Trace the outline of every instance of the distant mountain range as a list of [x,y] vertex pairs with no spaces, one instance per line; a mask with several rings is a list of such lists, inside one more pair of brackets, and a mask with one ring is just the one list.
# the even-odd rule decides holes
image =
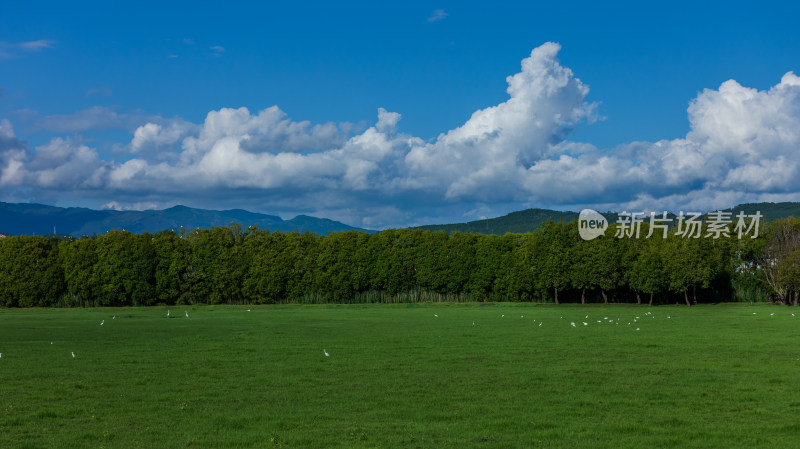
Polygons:
[[[564,212],[544,209],[529,209],[515,212],[499,217],[461,223],[419,226],[414,229],[451,232],[467,232],[502,235],[506,233],[521,233],[532,232],[548,220],[555,222],[567,222],[577,220],[578,212],[568,211]],[[790,202],[774,203],[764,202],[743,204],[724,210],[731,212],[734,217],[741,211],[748,215],[754,214],[758,211],[763,215],[762,222],[769,222],[779,218],[792,217],[800,217],[800,202]],[[611,224],[618,220],[617,212],[601,212]],[[699,212],[701,211],[688,211],[684,212]],[[667,215],[674,218],[673,214]]]
[[[168,209],[139,211],[94,210],[86,208],[65,208],[36,204],[0,202],[0,233],[8,235],[47,235],[54,234],[79,236],[101,234],[113,229],[123,229],[136,233],[148,232],[152,233],[182,227],[190,231],[195,228],[207,228],[238,223],[244,227],[255,225],[264,230],[287,232],[294,231],[322,234],[350,230],[369,232],[373,231],[349,226],[333,220],[300,215],[286,221],[277,216],[255,213],[239,209],[220,211],[190,208],[185,206],[176,206]],[[419,226],[413,229],[437,231],[492,234],[519,233],[532,232],[548,220],[556,222],[567,222],[577,220],[579,213],[568,211],[564,212],[544,209],[526,209],[499,217],[461,223]],[[760,211],[764,222],[791,216],[800,217],[800,202],[784,202],[780,203],[747,203],[728,209],[734,216],[740,211],[750,214]],[[604,216],[612,223],[617,221],[617,212],[603,212]]]
[[[434,225],[426,225],[415,228],[423,230],[453,232],[466,232],[489,234],[522,233],[531,232],[539,227],[548,220],[555,222],[567,222],[577,220],[579,213],[569,211],[565,212],[543,209],[527,209],[521,211],[513,212],[503,216],[499,217],[461,223]],[[608,220],[612,220],[611,216],[604,214]]]
[[260,229],[285,232],[294,231],[304,232],[308,231],[320,234],[349,230],[362,230],[332,220],[304,215],[299,215],[289,220],[284,220],[277,216],[268,215],[237,209],[221,211],[198,209],[182,206],[161,210],[130,211],[100,210],[73,207],[65,208],[36,204],[0,202],[0,232],[9,235],[43,235],[52,234],[80,236],[106,233],[110,229],[123,229],[135,233],[148,232],[152,233],[172,229],[177,230],[182,227],[189,231],[195,228],[209,228],[215,226],[226,226],[234,222],[245,226],[257,225]]

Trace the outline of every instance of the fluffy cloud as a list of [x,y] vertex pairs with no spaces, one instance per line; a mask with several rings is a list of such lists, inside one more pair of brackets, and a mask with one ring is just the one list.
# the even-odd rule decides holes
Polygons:
[[46,144],[36,148],[36,154],[26,165],[29,175],[34,179],[33,184],[39,187],[53,189],[67,188],[92,189],[102,187],[102,177],[106,164],[100,160],[97,152],[84,145],[76,145],[69,139],[55,138]]
[[526,173],[526,187],[532,194],[548,185],[553,194],[535,197],[540,200],[574,204],[597,202],[607,197],[613,205],[641,204],[641,199],[648,198],[652,208],[680,208],[687,204],[698,204],[707,209],[731,206],[740,201],[758,201],[779,194],[797,194],[800,190],[800,172],[796,161],[800,140],[800,79],[791,72],[783,76],[779,83],[767,91],[746,88],[731,80],[724,83],[716,90],[706,89],[691,102],[688,112],[691,129],[684,138],[651,143],[641,142],[603,151],[586,151],[573,156],[562,155],[558,159],[537,161]]
[[2,119],[0,122],[0,139],[0,149],[4,149],[6,146],[10,146],[13,139],[15,139],[15,134],[12,126],[10,122],[6,119]]
[[8,120],[2,119],[0,122],[0,186],[18,185],[22,183],[23,177],[22,173],[24,161],[26,154],[26,147],[25,143],[16,138],[12,125]]
[[409,169],[409,182],[417,187],[438,188],[444,187],[446,198],[475,198],[488,201],[505,200],[529,194],[522,184],[525,170],[536,162],[554,156],[557,146],[577,122],[591,114],[593,106],[584,102],[589,89],[568,69],[560,65],[556,57],[560,48],[558,44],[548,43],[530,52],[530,56],[522,61],[522,71],[507,78],[509,99],[504,103],[475,112],[465,124],[442,135],[432,144],[412,148],[406,158]]
[[3,119],[0,123],[0,185],[7,190],[20,187],[27,188],[64,190],[96,189],[104,186],[103,174],[108,164],[100,160],[97,152],[84,145],[77,145],[70,139],[55,138],[44,145],[36,147],[35,151],[29,151],[24,143],[16,139],[10,123]]
[[[397,132],[401,114],[379,109],[377,123],[363,132],[349,138],[333,124],[314,125],[292,121],[276,105],[252,115],[247,108],[211,110],[197,134],[184,137],[186,129],[176,126],[168,129],[151,122],[136,129],[130,146],[134,153],[145,147],[181,143],[179,162],[171,165],[151,164],[144,159],[133,159],[115,167],[110,175],[111,185],[119,189],[138,181],[155,185],[183,185],[188,187],[277,189],[288,188],[304,190],[324,189],[351,192],[370,191],[380,195],[391,195],[399,191],[418,191],[441,196],[443,200],[508,200],[527,195],[523,188],[523,172],[533,162],[552,156],[571,127],[591,114],[593,106],[584,102],[588,90],[571,72],[556,61],[559,45],[550,43],[536,49],[522,63],[522,71],[507,79],[509,100],[499,105],[476,111],[464,125],[441,135],[432,143]],[[511,180],[498,189],[497,179]]]
[[328,150],[343,145],[345,137],[333,123],[312,126],[308,121],[295,122],[286,118],[286,114],[277,107],[273,106],[252,116],[247,108],[232,109],[226,108],[208,114],[198,136],[186,139],[183,147],[193,154],[206,152],[217,142],[228,137],[233,137],[240,141],[244,150],[252,153],[315,152]]
[[133,153],[141,153],[150,150],[155,150],[175,144],[197,129],[196,125],[180,120],[174,120],[172,121],[167,121],[162,124],[150,122],[136,128],[134,132],[134,136],[130,144],[130,151]]
[[531,206],[571,208],[589,205],[600,208],[711,209],[748,201],[797,199],[800,188],[800,167],[796,161],[800,140],[800,78],[790,72],[766,92],[745,87],[732,80],[714,89],[706,89],[691,101],[688,111],[690,129],[684,138],[654,142],[632,142],[608,150],[567,140],[574,127],[594,119],[594,104],[587,101],[588,87],[557,59],[560,46],[551,42],[534,49],[521,63],[521,71],[507,78],[507,101],[477,111],[462,125],[427,141],[401,132],[401,114],[380,108],[375,125],[351,136],[348,124],[295,122],[276,106],[253,113],[245,108],[210,111],[202,124],[137,114],[119,114],[107,108],[92,108],[67,116],[44,116],[36,124],[51,131],[73,132],[106,127],[129,129],[134,136],[126,147],[128,160],[102,160],[94,149],[58,137],[32,151],[16,137],[8,120],[0,121],[0,186],[70,191],[127,204],[173,204],[182,202],[200,206],[228,205],[276,213],[315,213],[359,225],[373,227],[396,226],[445,219],[473,219],[469,211],[490,215]]

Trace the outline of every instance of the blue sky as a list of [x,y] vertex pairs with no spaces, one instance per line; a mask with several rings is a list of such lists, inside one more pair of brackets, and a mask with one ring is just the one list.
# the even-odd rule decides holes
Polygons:
[[219,209],[240,208],[290,217],[301,212],[372,228],[472,220],[530,207],[707,210],[747,201],[800,200],[796,148],[800,148],[800,82],[791,72],[800,73],[800,34],[795,31],[799,8],[789,2],[616,3],[576,2],[565,4],[481,2],[275,2],[198,7],[195,3],[141,2],[120,6],[107,3],[6,2],[0,22],[0,200],[98,208],[163,208],[176,204]]

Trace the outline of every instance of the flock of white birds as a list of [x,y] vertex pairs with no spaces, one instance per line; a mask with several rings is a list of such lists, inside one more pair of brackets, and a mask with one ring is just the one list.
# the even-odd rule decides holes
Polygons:
[[[167,314],[167,318],[170,318],[170,311],[168,308]],[[189,318],[188,311],[185,311],[185,317],[188,318]],[[248,308],[248,312],[250,311]],[[102,321],[101,324],[102,326]]]
[[[73,359],[77,357],[74,351],[71,351],[71,355]],[[99,325],[102,326],[106,323],[104,319],[102,319]],[[188,311],[185,311],[185,318],[189,319]],[[167,313],[167,318],[170,318],[170,310],[168,310]],[[112,320],[116,320],[116,315],[112,315]],[[50,343],[52,346],[54,343],[52,340]],[[0,358],[2,358],[2,353],[0,353]],[[248,308],[248,312],[250,311]]]
[[[601,320],[596,320],[597,323],[606,324],[612,324],[619,325],[623,321],[619,316],[615,319],[610,319],[607,315]],[[631,321],[626,322],[628,326],[638,323],[642,319],[641,316],[634,316]],[[647,312],[643,315],[646,317],[655,318],[652,312]],[[577,327],[576,322],[572,321],[568,324],[573,327]],[[588,326],[590,322],[586,321],[582,321],[582,326]],[[589,315],[586,315],[583,319],[591,321]],[[543,325],[543,321],[539,320],[538,323],[539,328]],[[666,315],[666,319],[671,319],[671,315]],[[435,319],[439,317],[438,314],[434,314]],[[505,314],[501,314],[501,318],[505,318]],[[636,327],[636,331],[640,331],[640,327]],[[477,324],[473,320],[472,325],[474,326]],[[519,317],[524,320],[524,314]],[[563,315],[559,319],[564,320]],[[531,321],[537,322],[536,318]],[[791,316],[795,316],[793,312]],[[770,314],[774,316],[774,313]]]
[[[634,316],[631,320],[626,322],[625,326],[634,326],[638,324],[641,319],[648,318],[656,319],[656,315],[649,311],[639,316]],[[602,320],[596,318],[595,323],[617,325],[625,321],[618,316],[615,318],[609,318],[609,316],[604,316]],[[570,321],[569,325],[574,328],[577,328],[579,323],[585,326],[589,326],[591,320],[590,315],[586,315],[583,319],[587,321],[580,320],[576,323],[575,321]],[[322,350],[325,357],[330,357],[330,353],[325,349]],[[171,319],[171,313],[168,308],[166,317]],[[543,325],[543,321],[539,320],[538,324],[539,328]],[[184,314],[187,319],[189,318],[188,311],[185,311]],[[72,358],[76,358],[75,352],[71,351]],[[100,326],[104,326],[105,320],[100,321]],[[667,314],[664,318],[671,319],[671,315]],[[433,314],[434,318],[439,318],[439,314]],[[476,322],[472,320],[472,326],[476,326]],[[635,331],[639,331],[641,327],[635,327]],[[775,316],[775,312],[768,314],[771,316]],[[505,314],[501,314],[500,318],[505,318]],[[791,313],[791,317],[795,317],[795,313]],[[113,315],[112,320],[116,319],[116,315]],[[519,317],[524,320],[524,314]],[[564,315],[559,318],[564,321]],[[752,315],[757,315],[757,312],[753,312]],[[531,320],[536,323],[536,318]],[[2,358],[2,354],[0,351],[0,358]],[[248,313],[252,309],[247,309]],[[54,344],[51,340],[50,345]]]

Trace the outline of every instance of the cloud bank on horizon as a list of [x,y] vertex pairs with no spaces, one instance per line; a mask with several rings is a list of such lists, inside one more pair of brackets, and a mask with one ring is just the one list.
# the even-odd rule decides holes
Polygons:
[[245,108],[210,110],[202,124],[135,113],[126,114],[99,107],[64,116],[43,117],[36,126],[64,134],[89,129],[132,129],[130,140],[117,145],[116,160],[71,137],[57,137],[32,149],[16,135],[10,120],[0,119],[0,185],[3,201],[19,201],[64,194],[133,207],[166,207],[176,204],[218,208],[227,205],[266,212],[309,213],[372,229],[467,219],[531,207],[655,210],[712,210],[744,202],[796,200],[800,197],[800,170],[796,156],[800,145],[800,77],[789,71],[770,90],[753,90],[730,79],[716,89],[704,89],[688,105],[689,131],[683,138],[653,142],[628,142],[609,149],[567,139],[576,127],[596,121],[595,104],[586,100],[590,89],[568,68],[561,65],[557,57],[561,45],[550,42],[537,47],[521,63],[521,71],[506,78],[508,99],[500,104],[475,111],[465,123],[428,141],[401,132],[401,114],[380,108],[375,124],[357,132],[351,124],[295,122],[276,105],[254,113]]

